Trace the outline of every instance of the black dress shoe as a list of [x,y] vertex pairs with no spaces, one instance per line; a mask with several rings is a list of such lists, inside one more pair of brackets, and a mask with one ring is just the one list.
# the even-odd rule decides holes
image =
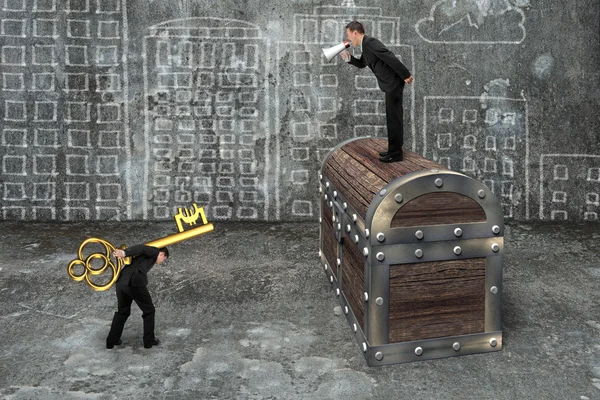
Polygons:
[[393,153],[389,153],[385,156],[380,157],[379,160],[382,162],[386,163],[390,163],[399,161],[403,161],[403,157],[402,152],[391,152]]
[[107,342],[106,345],[107,349],[113,349],[116,344],[117,346],[122,344],[122,341],[119,339],[117,342],[113,343],[111,343]]
[[383,152],[379,152],[379,156],[384,157],[386,157],[389,153],[389,151],[385,151]]
[[159,345],[160,342],[159,339],[156,338],[151,341],[152,342],[144,343],[144,348],[150,349],[152,346],[156,346]]

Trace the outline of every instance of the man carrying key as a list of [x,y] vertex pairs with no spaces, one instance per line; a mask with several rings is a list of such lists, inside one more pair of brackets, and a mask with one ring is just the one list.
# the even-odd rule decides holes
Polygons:
[[144,348],[150,348],[159,344],[159,340],[154,336],[155,310],[150,294],[147,288],[148,281],[147,274],[154,265],[163,263],[169,256],[169,252],[166,247],[159,249],[155,247],[143,245],[138,245],[123,250],[117,249],[113,252],[114,258],[134,257],[130,265],[124,266],[116,282],[116,291],[118,303],[118,310],[114,315],[110,331],[107,338],[106,346],[109,350],[122,343],[121,336],[124,326],[130,314],[131,304],[134,300],[142,312],[144,332],[143,337]]
[[380,88],[385,94],[387,127],[388,133],[388,151],[380,153],[380,161],[387,163],[403,160],[402,150],[403,142],[403,91],[405,83],[411,84],[414,80],[407,68],[398,59],[395,55],[391,52],[377,39],[365,35],[364,25],[357,21],[352,21],[346,27],[347,40],[355,47],[362,45],[362,55],[360,59],[355,58],[347,50],[340,53],[343,60],[359,68],[369,67],[376,76]]

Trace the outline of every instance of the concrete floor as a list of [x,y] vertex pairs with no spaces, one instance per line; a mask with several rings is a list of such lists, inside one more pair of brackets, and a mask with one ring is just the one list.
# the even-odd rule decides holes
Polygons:
[[149,350],[142,347],[142,313],[134,306],[119,347],[107,351],[105,340],[116,304],[115,291],[95,292],[82,282],[76,283],[67,276],[66,267],[83,239],[93,236],[131,245],[164,236],[175,231],[174,223],[103,223],[53,224],[0,222],[0,398],[13,399],[463,399],[600,399],[600,267],[598,263],[600,231],[599,224],[510,224],[506,231],[503,292],[504,350],[500,352],[373,368],[368,368],[318,262],[318,228],[313,223],[217,223],[213,233],[172,246],[171,259],[151,271],[149,287],[157,307],[157,334],[162,344]]

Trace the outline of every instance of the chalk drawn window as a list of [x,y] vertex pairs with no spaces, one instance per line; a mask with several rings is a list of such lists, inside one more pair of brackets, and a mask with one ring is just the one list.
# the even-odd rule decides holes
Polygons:
[[599,206],[600,204],[600,195],[597,193],[591,192],[593,193],[587,193],[586,204],[590,205]]
[[5,100],[5,120],[12,121],[25,121],[27,116],[26,107],[26,103],[23,101],[11,101]]
[[5,19],[0,21],[0,34],[3,36],[22,37],[26,37],[25,31],[26,23],[25,19],[20,20],[12,19]]
[[309,150],[308,146],[303,148],[292,148],[291,150],[291,154],[292,160],[297,161],[304,161],[309,160]]
[[303,139],[312,137],[310,126],[310,123],[306,122],[295,122],[292,126],[292,135],[294,138]]
[[569,179],[568,170],[567,166],[558,164],[554,166],[554,180],[567,180]]
[[501,185],[501,196],[508,199],[512,200],[514,186],[512,181],[503,181]]
[[4,174],[17,175],[23,175],[23,176],[27,175],[26,170],[26,156],[19,156],[5,155],[2,159],[2,170]]
[[67,37],[72,38],[87,38],[91,37],[90,30],[90,20],[67,20]]
[[292,205],[292,214],[295,216],[312,216],[313,214],[312,206],[312,202],[303,200],[294,200],[293,204]]
[[10,129],[4,128],[2,132],[2,146],[11,147],[23,147],[23,148],[27,147],[27,129]]
[[485,148],[486,150],[495,151],[497,150],[496,143],[496,137],[494,136],[486,136],[486,141]]
[[596,182],[600,182],[600,168],[596,167],[592,167],[594,168],[588,168],[587,175],[587,181]]
[[495,191],[495,187],[494,180],[489,180],[489,179],[487,180],[483,180],[483,184],[487,187],[494,193]]
[[509,150],[515,150],[516,148],[516,140],[515,136],[509,136],[511,137],[506,137],[504,140],[504,149]]
[[25,189],[25,183],[16,183],[4,182],[4,193],[3,200],[15,201],[22,200],[26,199],[27,197]]
[[558,210],[553,210],[551,213],[551,220],[566,220],[568,219],[568,215],[566,211]]
[[503,175],[514,177],[514,165],[513,160],[509,159],[504,159],[503,162]]
[[477,120],[478,114],[478,110],[474,109],[465,109],[463,112],[463,117],[462,122],[465,123],[475,123]]
[[98,21],[98,37],[105,39],[120,39],[120,34],[119,21]]
[[320,125],[319,126],[319,136],[324,139],[330,139],[328,140],[336,139],[337,137],[337,124],[322,124]]
[[291,98],[291,111],[310,111],[310,98],[303,95],[292,95]]
[[470,149],[475,150],[477,140],[475,136],[473,135],[467,135],[464,137],[463,144],[463,148],[466,149]]
[[473,158],[466,157],[464,158],[463,159],[463,171],[471,171],[469,172],[475,171],[475,160],[471,159]]
[[584,220],[593,221],[597,221],[598,219],[598,213],[596,212],[585,212],[584,215]]
[[296,65],[310,65],[311,63],[311,53],[306,51],[294,51],[293,56],[293,64]]
[[496,159],[486,157],[484,163],[484,172],[495,173],[497,172],[497,160],[494,160]]
[[3,89],[7,91],[24,91],[25,87],[24,80],[24,73],[3,73]]
[[32,200],[43,201],[51,200],[55,200],[56,196],[55,186],[54,182],[44,182],[42,183],[34,183],[33,190],[33,196]]
[[33,22],[33,36],[40,37],[53,37],[57,36],[57,29],[56,24],[57,20],[53,19],[35,19]]
[[25,46],[2,46],[2,64],[9,65],[21,66],[25,66]]
[[552,202],[557,203],[566,203],[567,199],[567,193],[563,191],[554,191],[552,197]]
[[310,73],[306,72],[295,72],[294,75],[294,85],[295,87],[306,86],[312,86],[312,77]]
[[452,134],[450,133],[443,133],[437,135],[437,141],[438,149],[443,150],[447,150],[451,148],[452,144]]
[[337,87],[339,84],[337,75],[333,74],[324,74],[320,75],[320,85],[323,87]]
[[440,108],[438,112],[438,122],[441,123],[450,123],[454,121],[454,110],[451,108]]
[[3,0],[3,4],[4,2],[3,11],[25,11],[25,0]]
[[507,112],[502,115],[502,123],[508,125],[515,125],[516,121],[516,113],[512,112]]
[[323,97],[319,96],[318,101],[318,111],[321,112],[335,112],[336,110],[336,98],[334,97]]
[[89,0],[68,0],[67,8],[67,12],[89,12]]
[[451,169],[451,161],[450,157],[440,157],[437,162],[442,165],[449,169]]
[[326,20],[322,22],[321,29],[322,34],[321,39],[322,43],[330,44],[337,43],[341,41],[340,35],[342,31],[338,25],[338,21],[334,20]]
[[497,109],[489,109],[486,111],[485,122],[488,124],[492,125],[497,123],[498,121],[498,115],[499,113]]
[[304,42],[311,43],[317,42],[317,21],[314,19],[301,19],[300,22],[300,38],[298,38],[300,42]]
[[56,11],[56,0],[35,0],[33,8],[33,11],[40,12],[51,12]]
[[309,171],[307,170],[295,170],[291,172],[291,178],[292,184],[297,185],[303,185],[308,184],[309,180]]
[[[33,49],[33,64],[38,65],[53,65],[56,63],[55,46],[51,45],[35,45]],[[74,63],[84,61],[87,65],[87,54],[85,51],[81,51],[82,47],[84,50],[86,46],[66,46],[67,52],[67,63],[71,65],[75,65]],[[76,64],[80,66],[85,64]],[[79,53],[76,55],[72,53]]]
[[120,1],[118,0],[98,0],[97,14],[98,13],[112,13],[119,12],[120,10]]

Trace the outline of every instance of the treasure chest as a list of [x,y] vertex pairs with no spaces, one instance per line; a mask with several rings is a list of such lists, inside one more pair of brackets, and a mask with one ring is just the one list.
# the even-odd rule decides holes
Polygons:
[[495,351],[502,349],[501,312],[503,237],[504,230],[502,206],[490,189],[475,179],[453,171],[409,151],[404,150],[404,161],[388,164],[380,162],[378,153],[387,150],[387,139],[357,138],[342,143],[327,154],[320,173],[320,257],[323,268],[369,366],[374,366]]

